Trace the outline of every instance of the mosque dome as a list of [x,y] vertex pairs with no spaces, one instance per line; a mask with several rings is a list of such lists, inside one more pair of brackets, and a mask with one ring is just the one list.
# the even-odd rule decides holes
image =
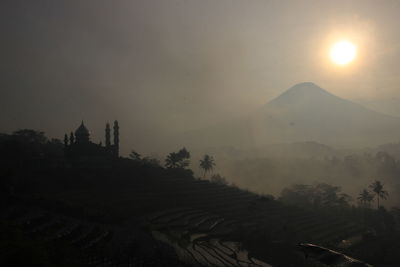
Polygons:
[[75,132],[76,141],[79,143],[88,142],[89,142],[90,133],[89,131],[84,124],[82,120],[82,122],[80,126],[79,126]]

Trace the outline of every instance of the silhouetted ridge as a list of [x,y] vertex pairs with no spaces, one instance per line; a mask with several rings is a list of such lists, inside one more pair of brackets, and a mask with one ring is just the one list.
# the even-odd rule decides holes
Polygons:
[[323,89],[317,85],[311,82],[303,82],[293,86],[277,97],[270,101],[267,105],[272,104],[284,103],[297,102],[303,99],[320,100],[327,98],[332,98],[341,99],[334,95]]
[[293,86],[287,90],[285,91],[287,92],[296,91],[300,91],[304,93],[310,92],[316,92],[320,91],[327,92],[327,91],[323,89],[314,83],[310,82],[302,82],[304,83],[300,83]]
[[386,142],[395,142],[400,134],[400,118],[389,116],[369,109],[359,104],[335,95],[310,82],[306,82],[295,85],[248,116],[225,122],[197,131],[190,132],[183,137],[179,137],[179,142],[187,146],[204,148],[209,147],[233,146],[239,148],[255,148],[266,145],[282,143],[307,142],[312,141],[330,146],[354,148],[373,146]]

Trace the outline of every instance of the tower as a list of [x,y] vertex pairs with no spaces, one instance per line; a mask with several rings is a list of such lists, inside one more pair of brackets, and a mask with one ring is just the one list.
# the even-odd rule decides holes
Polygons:
[[90,138],[90,134],[88,129],[87,129],[82,121],[81,125],[79,126],[75,132],[75,139],[76,143],[80,144],[85,143],[89,143]]
[[115,156],[118,157],[119,157],[119,127],[118,122],[116,119],[114,122],[114,128],[113,126],[114,132],[114,148]]
[[105,126],[105,142],[104,147],[102,143],[103,142],[95,143],[90,139],[90,132],[86,126],[85,126],[83,120],[80,125],[75,131],[70,133],[70,135],[66,134],[64,137],[64,143],[65,147],[64,151],[66,156],[70,159],[75,159],[79,158],[83,160],[89,159],[94,161],[98,160],[100,161],[108,159],[119,158],[119,128],[118,121],[115,119],[113,127],[113,144],[111,138],[111,128],[110,123],[107,122]]
[[68,136],[66,133],[64,136],[64,146],[67,147],[68,145],[68,140],[69,142]]
[[70,135],[70,145],[73,145],[75,142],[75,140],[73,132],[71,132]]
[[110,131],[111,133],[110,126],[110,125],[107,121],[105,131],[105,145],[107,149],[109,149],[111,145],[111,136]]

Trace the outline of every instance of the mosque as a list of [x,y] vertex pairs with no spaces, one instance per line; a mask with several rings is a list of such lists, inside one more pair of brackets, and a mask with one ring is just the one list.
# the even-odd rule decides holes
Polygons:
[[101,142],[98,144],[91,142],[90,137],[90,132],[84,124],[83,120],[81,124],[75,131],[76,132],[71,132],[69,136],[65,133],[64,139],[65,153],[67,157],[72,159],[79,158],[79,159],[86,158],[119,158],[119,128],[118,121],[114,121],[113,130],[113,144],[111,144],[111,131],[109,122],[106,124],[105,131],[105,145],[103,146]]

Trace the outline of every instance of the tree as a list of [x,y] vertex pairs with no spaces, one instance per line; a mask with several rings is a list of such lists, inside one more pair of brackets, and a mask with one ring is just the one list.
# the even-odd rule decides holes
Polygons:
[[314,191],[312,186],[303,184],[294,184],[294,185],[284,188],[281,193],[280,200],[287,203],[299,206],[306,207],[310,207],[312,206],[313,198],[313,191]]
[[380,206],[379,202],[380,198],[385,199],[387,199],[388,195],[388,192],[384,190],[383,189],[383,184],[379,181],[377,180],[374,182],[369,186],[376,195],[377,197],[377,206],[378,210]]
[[74,134],[72,131],[70,134],[70,145],[73,145],[75,143],[75,139]]
[[321,207],[348,206],[349,201],[351,200],[350,196],[346,194],[341,192],[341,188],[337,186],[330,185],[325,183],[321,183],[314,185],[314,186],[312,190],[313,201],[313,205],[317,207]]
[[357,199],[359,200],[363,207],[368,207],[370,206],[370,202],[372,201],[374,197],[368,190],[365,189],[361,191]]
[[281,194],[280,200],[287,203],[292,204],[299,206],[306,207],[322,208],[329,207],[348,207],[351,199],[347,194],[341,192],[341,188],[339,187],[323,183],[318,184],[310,186],[312,185],[297,184],[290,187],[284,189]]
[[190,162],[190,153],[185,149],[187,148],[183,148],[177,152],[173,152],[168,155],[165,161],[166,167],[169,168],[185,168],[189,166]]
[[200,160],[200,169],[201,167],[204,171],[203,178],[204,179],[207,172],[212,171],[215,164],[213,157],[206,154],[207,155],[204,155],[203,159]]
[[16,139],[25,143],[35,144],[39,144],[42,145],[48,142],[48,140],[44,133],[44,132],[32,130],[30,129],[23,129],[13,132],[13,135]]
[[161,165],[160,161],[158,159],[151,157],[146,156],[142,157],[142,155],[137,152],[133,150],[132,150],[130,154],[129,153],[129,158],[134,161],[143,165],[145,165],[153,167],[160,167]]
[[225,177],[222,176],[218,174],[215,174],[210,178],[211,182],[212,182],[223,185],[227,185],[228,183],[225,178]]
[[45,146],[49,141],[43,132],[30,129],[22,129],[16,131],[11,135],[11,139],[15,142],[15,148],[14,153],[18,153],[18,158],[23,162],[28,164],[32,164],[34,159],[39,159],[44,157],[46,148]]
[[141,162],[146,165],[147,165],[154,167],[160,167],[161,165],[160,160],[156,158],[150,157],[145,157],[141,159]]
[[135,151],[133,149],[129,155],[130,158],[135,161],[140,161],[141,159],[141,155]]

